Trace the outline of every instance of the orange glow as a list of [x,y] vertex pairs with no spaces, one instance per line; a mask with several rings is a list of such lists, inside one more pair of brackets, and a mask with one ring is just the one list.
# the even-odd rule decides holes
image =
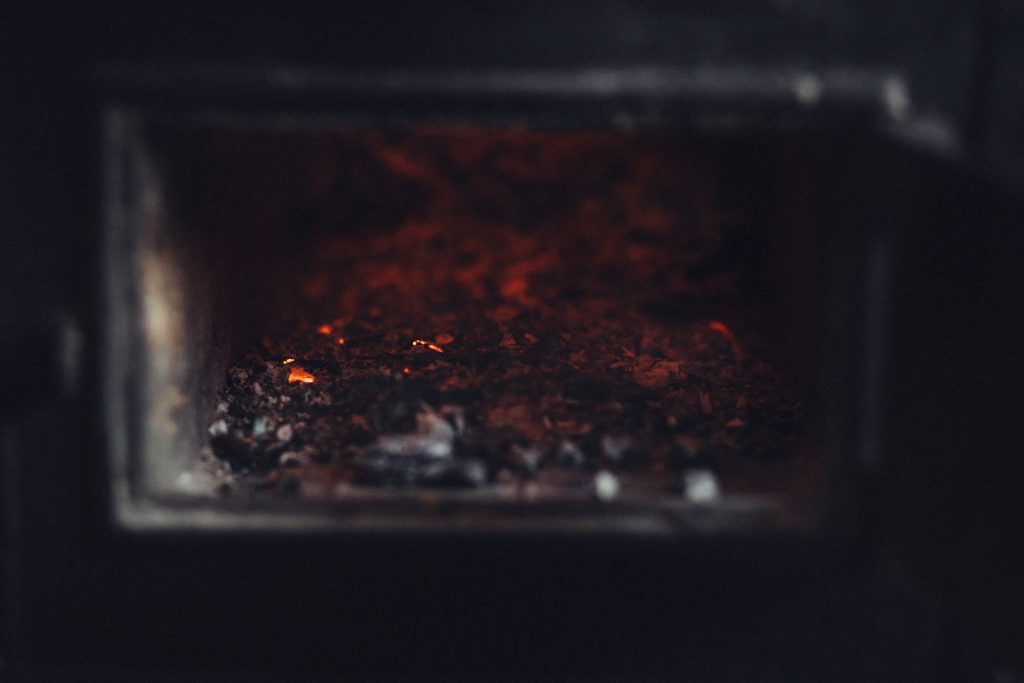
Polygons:
[[723,335],[730,345],[732,353],[736,360],[742,361],[744,357],[743,349],[735,335],[727,325],[719,321],[713,321],[708,324],[709,329],[717,332]]
[[501,294],[507,298],[514,298],[523,296],[528,291],[528,284],[525,278],[520,277],[509,280],[501,285]]
[[735,337],[731,330],[723,323],[719,321],[713,321],[709,323],[709,329],[719,332],[726,336],[728,338],[734,340]]
[[444,350],[439,346],[435,344],[425,340],[415,340],[411,343],[413,347],[424,347],[439,353],[444,353]]
[[345,338],[343,337],[338,337],[337,339],[337,343],[340,345],[344,345],[346,342]]
[[326,325],[322,325],[318,328],[318,332],[325,335],[331,335],[332,329],[330,325],[324,324]]
[[403,373],[408,375],[409,373],[410,375],[411,371],[409,367],[404,367],[403,369]]
[[443,345],[452,343],[454,341],[454,337],[450,334],[444,333],[440,333],[435,338],[435,343],[439,345]]
[[296,359],[291,357],[284,359],[283,362],[284,365],[288,365],[294,363]]
[[291,383],[297,382],[304,383],[313,383],[315,380],[314,376],[306,371],[302,368],[297,366],[291,370],[288,377],[288,382]]

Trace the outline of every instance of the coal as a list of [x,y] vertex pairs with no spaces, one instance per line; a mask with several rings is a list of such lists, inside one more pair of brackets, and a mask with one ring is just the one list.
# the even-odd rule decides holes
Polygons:
[[[634,482],[702,502],[718,497],[729,470],[745,463],[783,462],[796,449],[807,428],[802,399],[793,377],[774,352],[772,329],[779,322],[745,297],[735,249],[736,233],[757,225],[750,207],[726,207],[734,226],[716,224],[711,178],[686,149],[592,134],[549,136],[539,133],[495,134],[491,141],[429,131],[400,136],[344,139],[345,148],[358,148],[365,167],[336,171],[346,179],[331,190],[361,197],[394,185],[398,174],[405,204],[352,229],[352,216],[331,214],[330,207],[352,206],[342,197],[327,198],[296,296],[276,333],[254,347],[228,370],[218,406],[208,422],[211,450],[237,474],[247,474],[256,493],[287,486],[291,496],[308,490],[287,480],[370,486],[477,488],[528,482],[580,488],[609,501],[628,495]],[[301,370],[312,378],[307,384],[288,380]]]

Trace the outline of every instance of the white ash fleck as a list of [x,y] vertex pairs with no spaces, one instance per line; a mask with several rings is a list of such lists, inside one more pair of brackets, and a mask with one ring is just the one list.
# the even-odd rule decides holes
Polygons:
[[229,407],[227,401],[222,401],[217,404],[216,411],[219,414],[227,414]]
[[453,452],[452,443],[435,437],[412,434],[411,435],[381,436],[374,445],[380,451],[390,455],[411,456],[417,456],[422,455],[439,459],[452,457]]
[[416,414],[417,431],[411,434],[380,436],[372,448],[391,455],[414,456],[425,456],[438,459],[452,457],[454,450],[455,431],[450,423],[433,410],[423,410]]
[[253,423],[252,435],[254,438],[261,439],[266,436],[270,428],[270,420],[264,416],[260,416],[255,419]]
[[717,477],[712,471],[704,469],[694,469],[683,473],[683,492],[686,499],[693,503],[708,503],[717,500],[721,494],[719,483]]
[[252,385],[252,389],[254,393],[258,396],[262,396],[264,393],[262,386],[259,382],[254,382]]
[[594,492],[598,499],[605,501],[613,500],[618,494],[621,488],[619,480],[614,474],[606,470],[602,470],[597,472],[594,478]]
[[211,424],[208,430],[210,435],[214,437],[226,435],[228,432],[228,425],[224,419],[219,419]]
[[175,487],[180,491],[191,495],[206,496],[216,496],[218,487],[231,484],[235,481],[235,477],[228,466],[215,456],[209,447],[204,447],[199,454],[199,461],[197,467],[181,472],[175,482]]
[[467,482],[473,486],[483,486],[487,481],[487,470],[485,464],[477,460],[467,460],[462,464],[461,473]]
[[284,442],[290,441],[294,435],[294,431],[292,425],[286,424],[278,428],[276,432],[276,436],[279,441]]
[[585,456],[581,449],[571,440],[565,439],[560,443],[557,458],[559,465],[571,467],[582,467],[585,463]]
[[422,436],[450,442],[454,440],[456,434],[454,426],[437,413],[432,410],[425,410],[416,413],[416,423],[417,425],[416,434]]

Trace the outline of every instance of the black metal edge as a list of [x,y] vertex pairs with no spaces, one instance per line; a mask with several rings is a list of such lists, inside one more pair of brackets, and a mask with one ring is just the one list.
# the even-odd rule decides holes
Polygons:
[[[407,73],[376,81],[365,74],[344,74],[292,81],[280,72],[229,70],[167,71],[144,69],[129,69],[103,73],[104,87],[112,87],[105,108],[105,120],[120,125],[106,128],[107,142],[124,152],[130,144],[125,126],[131,120],[134,126],[149,119],[207,121],[222,117],[235,123],[239,121],[293,123],[315,118],[307,114],[281,114],[279,106],[288,101],[288,109],[308,111],[310,102],[282,95],[281,90],[302,94],[312,92],[330,96],[320,102],[319,115],[353,103],[343,95],[372,95],[373,104],[362,112],[371,120],[381,104],[407,104],[406,96],[428,93],[445,76],[439,72]],[[655,97],[674,102],[687,109],[707,100],[725,101],[731,98],[750,106],[748,86],[755,86],[757,103],[799,103],[799,87],[809,87],[801,75],[779,76],[763,80],[750,78],[746,71],[739,78],[715,83],[722,70],[701,72],[697,77],[682,71],[656,71],[635,83],[627,77],[632,72],[617,70],[606,79],[566,72],[532,78],[524,72],[510,78],[456,73],[443,89],[446,106],[438,109],[433,95],[433,112],[459,110],[465,106],[459,95],[488,99],[524,98],[535,113],[544,106],[530,95],[545,94],[568,101],[609,100],[621,105],[620,95]],[[120,452],[115,444],[113,455],[116,475],[111,480],[111,521],[119,530],[148,531],[173,531],[181,528],[159,510],[168,511],[181,506],[139,492],[135,484],[138,466],[131,455],[138,440],[124,422],[108,421],[108,429],[120,431]],[[901,86],[889,76],[851,78],[847,73],[833,82],[848,86],[838,100],[850,105],[861,130],[878,129],[878,113],[887,109],[892,116],[891,90]],[[644,510],[632,509],[623,516],[647,520],[634,525],[637,530],[651,523],[649,530],[661,526],[672,534],[700,531],[685,514],[669,513],[652,505]],[[204,517],[201,526],[212,528],[221,525],[224,531],[252,531],[253,525],[239,522],[238,510],[216,510],[206,501],[194,503],[212,515]],[[697,514],[718,520],[709,526],[737,531],[778,531],[786,525],[736,524],[736,518],[707,506]],[[429,529],[432,525],[415,516],[374,515],[364,527],[377,533],[398,521],[398,528]],[[308,523],[292,521],[278,527],[294,530],[345,532],[343,524],[313,524],[308,521],[326,513],[323,509],[302,511]],[[231,98],[216,102],[225,93],[217,87],[227,80],[235,83],[234,89],[272,98],[229,102]],[[117,179],[109,173],[119,167],[120,159],[112,159],[108,167],[108,208],[117,203]],[[478,530],[514,532],[514,514],[494,523],[480,525]],[[170,110],[159,101],[159,96],[177,92],[181,99]],[[117,382],[110,380],[108,398],[125,409],[123,397],[114,397]],[[604,511],[595,515],[592,510],[578,518],[590,522],[608,518]],[[836,118],[823,117],[826,127],[838,126]],[[110,363],[127,349],[109,353]],[[419,121],[424,113],[420,111],[406,117]],[[115,264],[109,275],[125,265]],[[105,295],[117,294],[116,286]],[[511,83],[513,87],[506,93],[504,86]],[[560,89],[568,85],[569,94]],[[464,512],[472,512],[472,503]],[[244,514],[262,516],[251,511]],[[137,407],[138,401],[127,401]]]
[[904,119],[910,98],[900,74],[888,71],[861,69],[800,70],[795,68],[698,66],[685,68],[644,65],[610,68],[552,69],[399,69],[330,71],[283,67],[247,68],[231,66],[127,65],[98,66],[93,80],[102,101],[148,106],[179,112],[212,107],[240,111],[311,109],[368,111],[379,117],[392,109],[409,118],[449,117],[465,111],[474,121],[501,113],[507,118],[579,120],[581,112],[585,118],[623,125],[659,123],[677,125],[681,119],[712,126],[733,126],[748,121],[772,124],[828,118],[874,123]]

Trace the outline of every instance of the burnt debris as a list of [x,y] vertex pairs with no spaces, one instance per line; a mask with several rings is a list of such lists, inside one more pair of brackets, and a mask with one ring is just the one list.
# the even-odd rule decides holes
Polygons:
[[[711,477],[739,463],[785,459],[803,432],[803,407],[794,383],[772,356],[770,318],[755,304],[728,256],[743,231],[752,229],[749,207],[718,209],[711,170],[685,149],[594,134],[495,133],[479,137],[430,130],[399,137],[355,133],[339,149],[360,143],[359,172],[339,161],[316,220],[322,225],[284,332],[264,341],[231,369],[209,429],[212,452],[263,490],[329,492],[339,486],[445,487],[536,486],[578,490],[606,500],[638,488],[705,498],[718,489]],[[346,225],[341,196],[398,184],[407,207],[374,229]]]

